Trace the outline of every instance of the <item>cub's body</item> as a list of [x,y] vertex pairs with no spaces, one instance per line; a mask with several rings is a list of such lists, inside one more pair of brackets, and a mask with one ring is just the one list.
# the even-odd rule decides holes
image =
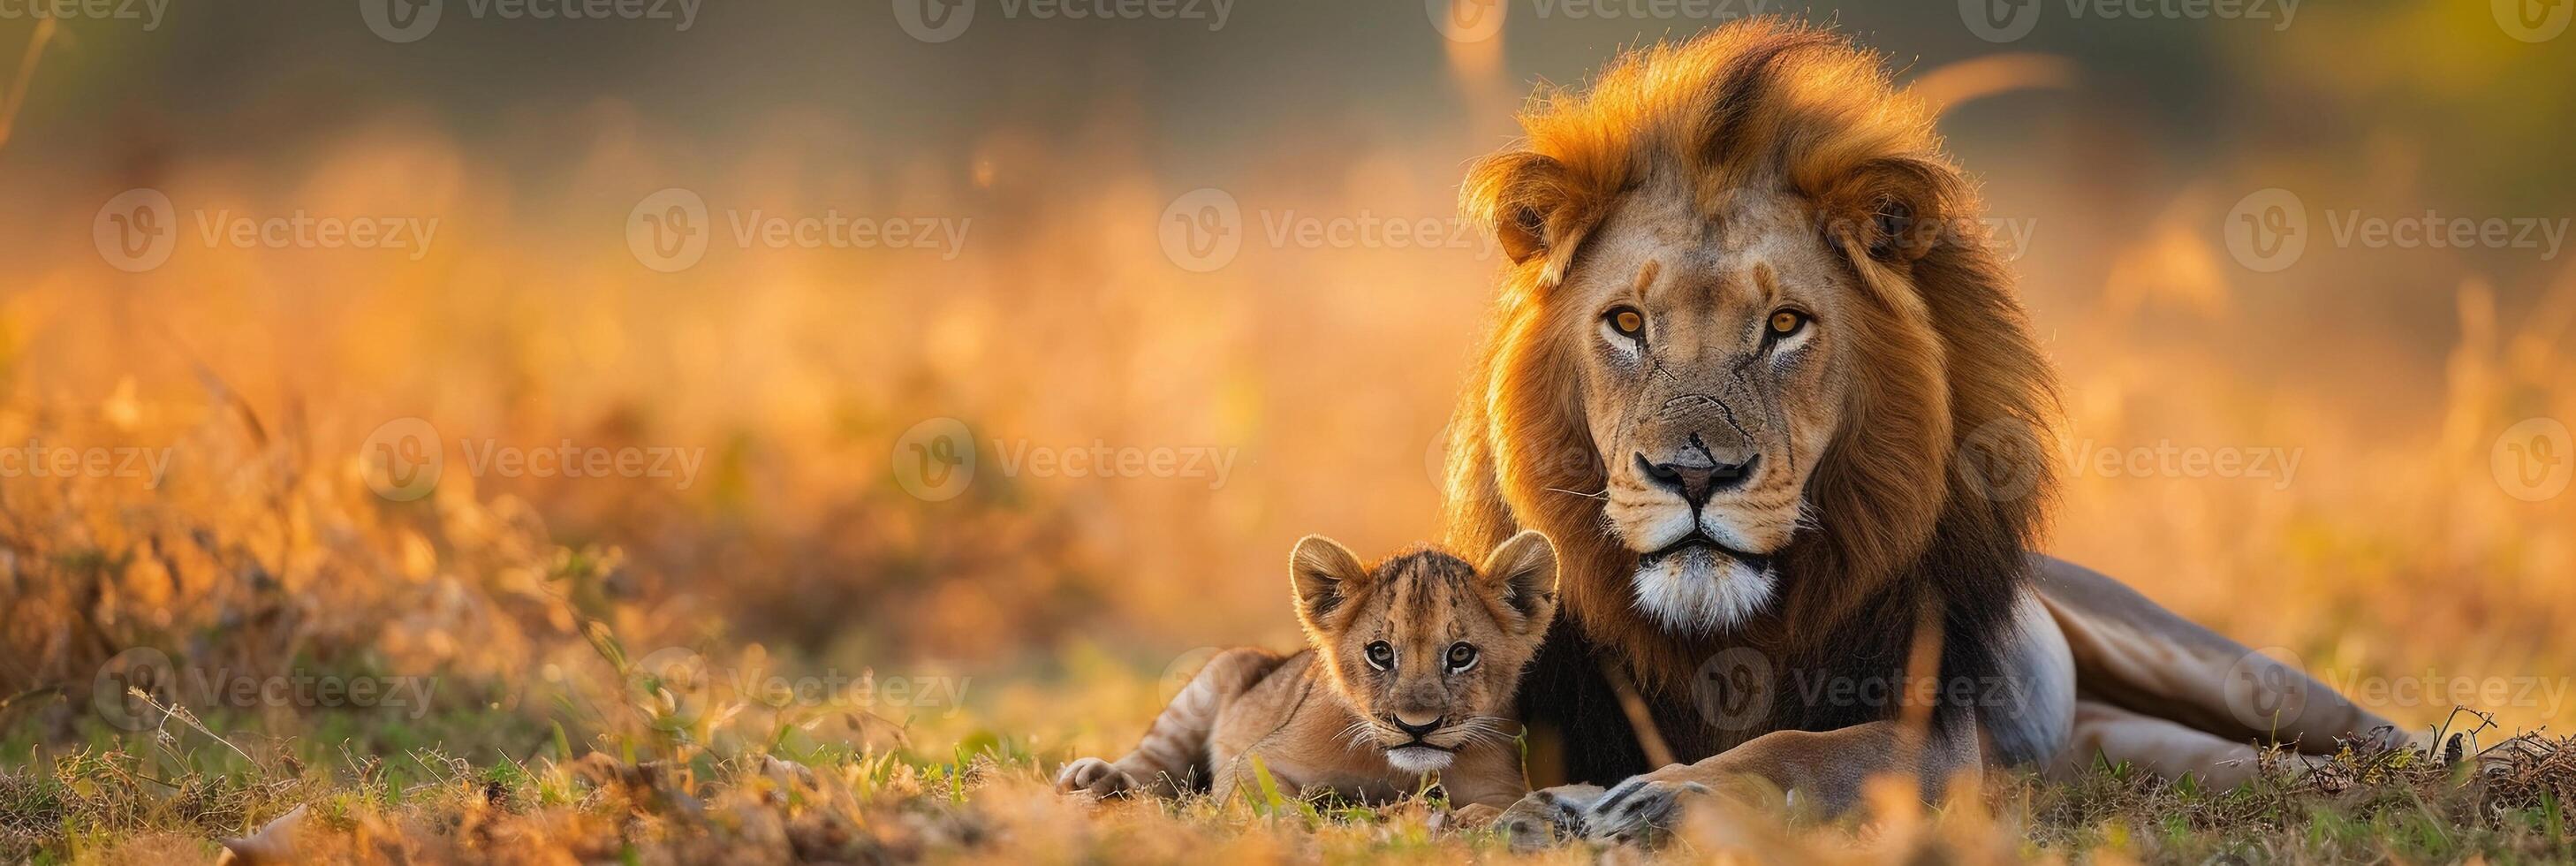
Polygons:
[[1369,568],[1327,538],[1309,537],[1292,556],[1292,583],[1311,648],[1285,656],[1259,649],[1232,649],[1215,657],[1173,699],[1134,751],[1114,762],[1088,757],[1067,765],[1058,787],[1110,796],[1141,788],[1165,796],[1204,789],[1223,799],[1255,780],[1254,757],[1284,792],[1300,796],[1328,792],[1366,801],[1392,800],[1420,790],[1433,772],[1464,821],[1486,821],[1526,792],[1512,720],[1507,716],[1520,673],[1542,639],[1554,613],[1555,554],[1546,538],[1532,531],[1504,543],[1481,568],[1433,549],[1403,554]]

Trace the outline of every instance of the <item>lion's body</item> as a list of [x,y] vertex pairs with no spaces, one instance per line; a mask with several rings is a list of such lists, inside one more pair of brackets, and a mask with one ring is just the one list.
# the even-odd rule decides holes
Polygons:
[[1388,801],[1416,791],[1434,770],[1451,803],[1469,806],[1468,820],[1489,819],[1528,790],[1508,721],[1515,687],[1554,615],[1555,556],[1545,537],[1532,531],[1499,543],[1482,568],[1434,550],[1416,551],[1365,567],[1329,539],[1309,538],[1292,558],[1292,573],[1310,648],[1285,657],[1257,649],[1234,649],[1214,657],[1176,696],[1134,751],[1112,763],[1089,757],[1067,765],[1058,782],[1063,788],[1109,795],[1140,787],[1164,795],[1203,789],[1225,799],[1257,778],[1254,759],[1282,791],[1302,795],[1327,792],[1364,801]]
[[[1456,411],[1448,472],[1449,542],[1472,549],[1528,527],[1548,531],[1562,551],[1564,613],[1521,694],[1535,754],[1560,758],[1533,775],[1604,784],[1635,776],[1589,809],[1621,805],[1646,781],[1669,787],[1742,771],[1820,787],[1826,803],[1848,801],[1863,772],[1910,766],[1929,778],[1983,765],[2065,762],[2072,742],[2191,756],[2157,766],[2244,759],[2251,750],[2195,731],[2237,737],[2224,700],[2232,670],[2248,662],[2279,682],[2306,682],[2086,571],[2036,555],[2050,498],[2055,384],[2002,263],[1985,242],[1976,190],[1941,149],[1930,112],[1891,85],[1879,59],[1824,31],[1755,19],[1621,56],[1585,91],[1544,92],[1521,117],[1526,143],[1479,163],[1463,187],[1466,210],[1493,225],[1511,258],[1490,340]],[[2320,687],[2305,690],[2315,712],[2274,730],[2315,749],[2377,721]]]

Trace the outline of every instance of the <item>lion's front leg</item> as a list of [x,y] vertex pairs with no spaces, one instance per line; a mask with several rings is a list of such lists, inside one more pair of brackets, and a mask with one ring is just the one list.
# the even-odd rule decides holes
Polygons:
[[[1918,749],[1910,748],[1897,722],[1875,722],[1829,732],[1782,731],[1765,735],[1697,763],[1674,765],[1630,778],[1606,790],[1581,785],[1535,792],[1513,811],[1528,817],[1557,816],[1555,826],[1601,841],[1640,839],[1670,825],[1687,797],[1707,794],[1746,778],[1758,779],[1789,793],[1793,803],[1837,815],[1856,805],[1868,778],[1912,769],[1929,790],[1946,780],[1981,769],[1982,758],[1974,737],[1940,737]],[[1908,768],[1896,763],[1906,754],[1920,754],[1919,766]]]

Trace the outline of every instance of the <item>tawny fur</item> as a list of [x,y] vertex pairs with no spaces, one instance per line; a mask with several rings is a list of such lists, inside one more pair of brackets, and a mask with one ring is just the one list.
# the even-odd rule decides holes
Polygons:
[[[1891,83],[1881,58],[1822,30],[1762,17],[1622,54],[1586,88],[1542,90],[1520,117],[1526,140],[1475,165],[1462,188],[1462,208],[1492,226],[1509,258],[1490,338],[1456,412],[1447,478],[1449,542],[1472,549],[1528,527],[1547,531],[1561,547],[1565,617],[1533,663],[1520,705],[1531,730],[1534,777],[1605,784],[1537,792],[1513,812],[1617,835],[1667,814],[1672,796],[1739,772],[1765,777],[1833,810],[1851,802],[1865,774],[1911,768],[1929,781],[1984,765],[2059,762],[2076,740],[2159,767],[2205,766],[2252,727],[2230,713],[2225,686],[2244,648],[2168,614],[2099,575],[2035,554],[2054,489],[2055,382],[2001,261],[1984,235],[1975,187],[1942,150],[1929,108]],[[2296,671],[2263,670],[2305,698],[2295,716],[2269,733],[2313,750],[2380,722]],[[1867,703],[1810,697],[1812,683],[1891,687],[1910,699]],[[1628,708],[1637,706],[1680,764],[1648,767]],[[2178,725],[2139,725],[2077,702],[2077,692]]]
[[1057,781],[1060,789],[1112,796],[1139,789],[1166,796],[1205,789],[1224,799],[1255,778],[1250,758],[1256,757],[1282,789],[1302,796],[1327,792],[1365,801],[1387,801],[1415,792],[1432,772],[1465,821],[1485,821],[1526,793],[1511,712],[1516,684],[1554,617],[1557,567],[1555,549],[1543,534],[1531,530],[1504,540],[1479,567],[1437,550],[1415,550],[1367,567],[1337,543],[1315,535],[1301,541],[1291,556],[1291,585],[1310,647],[1284,657],[1259,649],[1235,649],[1218,655],[1177,694],[1135,750],[1113,762],[1089,757],[1067,764]]
[[[1587,90],[1542,92],[1522,116],[1526,142],[1476,165],[1463,188],[1465,210],[1492,223],[1517,260],[1505,277],[1493,336],[1459,409],[1448,474],[1450,542],[1472,547],[1529,526],[1550,532],[1565,556],[1567,620],[1650,692],[1686,697],[1692,672],[1714,653],[1748,645],[1787,665],[1836,656],[1860,619],[1885,640],[1870,676],[1902,669],[1918,621],[1952,634],[1951,654],[1973,660],[2010,613],[2053,486],[2045,448],[2057,406],[2053,382],[2000,262],[1978,232],[1975,189],[1941,151],[1927,110],[1891,87],[1879,59],[1826,32],[1759,19],[1622,55]],[[1816,311],[1821,371],[1748,401],[1780,414],[1785,433],[1744,498],[1761,505],[1766,525],[1804,521],[1772,554],[1780,585],[1756,615],[1697,634],[1640,611],[1633,580],[1640,559],[1610,515],[1631,451],[1651,451],[1679,432],[1640,421],[1623,441],[1603,441],[1602,414],[1650,400],[1597,373],[1599,305],[1654,267],[1643,303],[1669,305],[1675,340],[1720,346],[1767,313],[1765,298],[1804,291]],[[2022,463],[2009,496],[1960,485],[1955,461],[1963,442]]]

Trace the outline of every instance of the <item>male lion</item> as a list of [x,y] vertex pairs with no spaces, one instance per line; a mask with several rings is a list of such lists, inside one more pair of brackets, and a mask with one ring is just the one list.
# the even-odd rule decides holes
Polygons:
[[1514,810],[1601,836],[1625,835],[1664,817],[1678,794],[1738,773],[1763,777],[1830,811],[1850,805],[1864,776],[1904,768],[1930,782],[1989,765],[2065,766],[2103,755],[2170,775],[2193,771],[2222,784],[2246,775],[2257,738],[2325,752],[2342,736],[2389,736],[2382,721],[2301,674],[2174,616],[2104,576],[2033,553],[2050,495],[2055,386],[2001,261],[1983,242],[1976,191],[1940,148],[1928,109],[1892,86],[1878,59],[1825,31],[1756,19],[1620,56],[1584,91],[1544,91],[1521,116],[1526,142],[1479,162],[1463,185],[1466,210],[1492,226],[1511,260],[1487,352],[1458,412],[1448,471],[1450,544],[1481,550],[1526,527],[1547,531],[1561,546],[1563,611],[1521,693],[1537,756],[1577,784],[1534,793]]

